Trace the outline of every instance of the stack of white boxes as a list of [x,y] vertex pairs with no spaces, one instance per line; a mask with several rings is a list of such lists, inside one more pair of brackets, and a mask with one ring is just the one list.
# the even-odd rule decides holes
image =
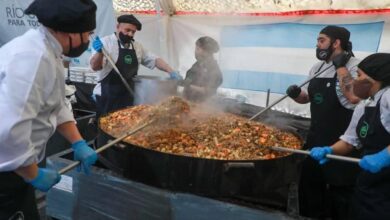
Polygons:
[[70,81],[77,82],[81,82],[91,84],[95,84],[98,82],[96,72],[88,68],[78,67],[70,67]]

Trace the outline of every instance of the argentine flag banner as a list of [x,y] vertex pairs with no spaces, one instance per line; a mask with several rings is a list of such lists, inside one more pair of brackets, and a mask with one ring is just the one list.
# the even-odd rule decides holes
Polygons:
[[[286,89],[289,85],[304,81],[307,77],[308,71],[316,61],[315,54],[315,47],[318,34],[325,25],[304,24],[290,23],[280,23],[282,24],[262,25],[255,25],[236,27],[224,27],[221,34],[221,46],[223,49],[220,59],[221,64],[224,68],[224,82],[223,87],[230,88],[266,92],[269,88],[272,93],[285,94]],[[359,57],[366,56],[372,53],[377,52],[383,28],[383,22],[348,25],[339,25],[348,29],[351,33],[350,41],[353,42],[353,49],[355,56]]]
[[[313,64],[319,61],[315,58],[315,50],[318,34],[325,25],[317,24],[281,23],[277,24],[268,24],[241,26],[240,27],[230,26],[224,27],[221,32],[221,39],[220,39],[222,50],[220,54],[220,63],[223,68],[224,81],[222,87],[224,88],[264,93],[268,91],[273,94],[277,94],[284,95],[289,85],[303,83],[308,77],[308,73]],[[353,43],[353,51],[356,57],[361,58],[378,51],[379,43],[383,32],[384,22],[371,22],[373,23],[351,24],[338,24],[348,29],[351,33],[350,41]]]
[[[266,106],[268,96],[270,104],[284,95],[289,85],[295,84],[299,85],[308,79],[309,72],[313,65],[318,62],[315,53],[319,32],[327,25],[335,25],[347,28],[351,32],[350,39],[355,57],[361,60],[372,53],[381,52],[390,52],[390,39],[389,12],[378,13],[361,11],[354,13],[347,13],[341,12],[334,14],[327,14],[295,15],[265,15],[261,14],[233,16],[211,16],[206,19],[199,16],[194,16],[183,20],[177,19],[172,22],[172,29],[174,33],[174,43],[180,47],[178,60],[184,70],[189,68],[194,61],[193,57],[194,43],[198,37],[206,35],[217,39],[220,45],[220,52],[215,56],[223,73],[223,83],[218,93],[222,95],[238,99],[254,105]],[[310,117],[309,104],[302,105],[295,103],[291,98],[287,98],[273,108],[274,109],[303,116]]]

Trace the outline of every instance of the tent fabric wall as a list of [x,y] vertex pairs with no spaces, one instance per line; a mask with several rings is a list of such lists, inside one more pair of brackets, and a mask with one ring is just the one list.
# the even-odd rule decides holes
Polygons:
[[[390,52],[389,38],[390,31],[388,14],[371,14],[359,13],[357,14],[348,14],[288,16],[259,16],[183,15],[170,17],[166,23],[168,31],[167,41],[168,49],[166,58],[171,65],[178,69],[183,76],[195,61],[194,54],[195,42],[197,38],[207,35],[217,39],[221,45],[221,50],[216,56],[224,75],[225,81],[218,93],[226,96],[233,97],[240,95],[245,97],[248,103],[265,107],[266,95],[266,87],[271,90],[270,102],[280,98],[289,84],[295,83],[299,84],[306,80],[308,72],[313,64],[318,61],[315,57],[315,47],[317,34],[326,24],[334,24],[347,27],[351,32],[351,40],[354,44],[354,52],[357,58],[362,59],[368,55],[377,51]],[[276,106],[275,109],[303,116],[309,117],[309,106],[297,104],[288,98]],[[152,35],[158,33],[148,33]]]

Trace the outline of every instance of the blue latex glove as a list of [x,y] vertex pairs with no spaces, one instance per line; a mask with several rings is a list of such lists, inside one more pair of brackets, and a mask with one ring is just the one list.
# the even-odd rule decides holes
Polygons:
[[103,44],[99,37],[97,35],[93,41],[92,46],[94,50],[100,53],[101,51],[102,53]]
[[38,174],[33,180],[27,181],[29,183],[35,187],[37,189],[43,192],[47,192],[51,187],[59,182],[61,178],[60,174],[57,171],[49,169],[41,168],[38,169]]
[[174,71],[170,73],[170,79],[177,80],[183,80],[183,78],[178,72]]
[[326,158],[327,153],[328,154],[332,154],[333,151],[331,147],[327,146],[323,146],[325,147],[313,147],[310,152],[310,156],[314,159],[318,161],[322,165],[326,163],[329,159]]
[[379,152],[375,154],[367,155],[362,158],[359,164],[361,168],[368,171],[372,173],[376,173],[380,171],[381,169],[385,167],[390,166],[390,154],[387,148],[386,146],[386,148]]
[[98,157],[96,153],[93,149],[88,146],[85,140],[80,140],[72,144],[72,147],[74,151],[74,160],[80,161],[82,165],[78,166],[78,171],[81,171],[81,167],[82,168],[85,174],[89,174],[91,165],[92,165],[96,162]]

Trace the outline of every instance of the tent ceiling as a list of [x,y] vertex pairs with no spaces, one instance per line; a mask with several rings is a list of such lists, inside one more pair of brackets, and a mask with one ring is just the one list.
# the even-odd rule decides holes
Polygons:
[[232,12],[239,13],[268,12],[279,12],[305,10],[324,10],[347,9],[379,9],[390,8],[390,0],[139,0],[136,1],[132,0],[114,0],[114,7],[118,12],[125,11],[141,12],[144,11],[156,11],[156,6],[158,1],[162,3],[161,5],[171,5],[172,8],[168,11],[193,12],[222,13],[228,13]]
[[135,0],[137,1],[131,0],[113,0],[114,5],[114,9],[118,12],[131,11],[155,11],[156,9],[156,0]]

